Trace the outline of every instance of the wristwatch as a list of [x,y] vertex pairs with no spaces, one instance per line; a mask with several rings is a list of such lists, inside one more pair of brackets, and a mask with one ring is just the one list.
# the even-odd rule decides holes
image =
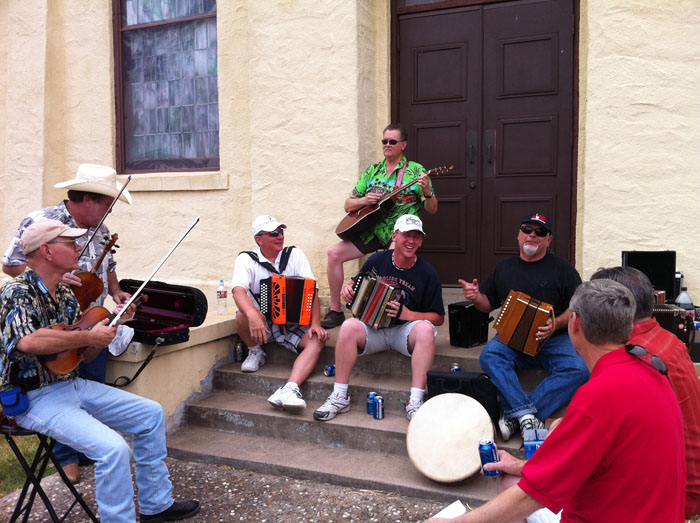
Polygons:
[[434,196],[434,191],[429,195],[428,195],[424,193],[425,198],[428,199],[433,198]]

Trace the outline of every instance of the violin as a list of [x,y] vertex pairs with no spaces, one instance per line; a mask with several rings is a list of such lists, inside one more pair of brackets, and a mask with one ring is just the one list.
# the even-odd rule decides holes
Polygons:
[[97,276],[96,273],[106,255],[116,243],[118,236],[115,232],[99,257],[90,271],[79,271],[74,274],[81,280],[81,286],[71,285],[71,288],[80,305],[81,309],[86,310],[89,306],[103,294],[104,286],[102,279]]
[[[48,327],[52,329],[67,331],[84,330],[89,330],[105,319],[110,319],[108,326],[114,326],[131,304],[147,300],[147,295],[141,295],[142,291],[173,252],[200,220],[199,215],[156,267],[150,275],[142,284],[118,313],[110,313],[104,307],[96,306],[85,311],[78,322],[72,325],[60,323]],[[47,370],[55,374],[67,374],[76,368],[81,361],[82,353],[90,347],[83,347],[70,349],[53,354],[43,355],[38,358]]]
[[[39,359],[44,368],[53,373],[58,375],[67,374],[74,370],[82,361],[82,353],[90,347],[82,347],[80,348],[70,349],[57,353],[39,356]],[[122,313],[110,313],[106,308],[99,306],[95,306],[86,310],[81,316],[78,322],[71,325],[67,325],[63,322],[49,326],[50,329],[65,331],[83,331],[90,330],[96,325],[105,319],[109,319],[110,322],[119,317]],[[137,305],[141,302],[147,302],[148,296],[143,294],[138,299],[132,302]]]

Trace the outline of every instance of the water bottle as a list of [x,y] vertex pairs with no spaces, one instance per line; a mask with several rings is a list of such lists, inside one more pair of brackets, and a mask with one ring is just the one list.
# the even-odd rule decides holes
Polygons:
[[220,284],[217,290],[217,314],[222,315],[227,315],[227,292],[224,286],[224,281],[220,279]]
[[681,291],[675,300],[677,306],[687,311],[687,313],[694,317],[694,313],[695,311],[693,303],[687,291],[687,287],[681,287]]

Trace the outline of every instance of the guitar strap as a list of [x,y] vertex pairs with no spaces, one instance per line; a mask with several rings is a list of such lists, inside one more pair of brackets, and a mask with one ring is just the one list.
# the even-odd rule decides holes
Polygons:
[[409,162],[407,158],[406,157],[406,161],[402,168],[400,169],[395,182],[395,188],[397,188],[401,186],[402,185],[403,177]]
[[283,248],[280,260],[279,267],[279,272],[273,264],[266,260],[261,262],[256,252],[250,251],[243,251],[239,254],[246,254],[257,263],[271,272],[277,274],[282,274],[286,268],[288,262],[291,255],[291,251],[296,247],[294,246],[290,246]]

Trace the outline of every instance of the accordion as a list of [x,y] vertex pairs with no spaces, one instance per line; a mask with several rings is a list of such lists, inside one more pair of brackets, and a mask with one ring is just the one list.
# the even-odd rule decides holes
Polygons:
[[652,314],[661,327],[669,331],[675,335],[688,347],[695,341],[695,324],[692,315],[685,310],[675,305],[663,304],[654,305]]
[[397,301],[401,302],[402,296],[401,288],[392,286],[381,281],[375,271],[367,273],[361,273],[357,278],[353,287],[354,295],[353,301],[347,305],[354,317],[374,328],[385,328],[391,326],[396,318],[386,315],[386,306],[391,301]]
[[542,343],[535,338],[539,327],[544,326],[550,316],[554,322],[554,311],[551,305],[532,298],[526,294],[511,290],[504,302],[494,325],[495,330],[499,333],[499,341],[514,349],[534,357],[538,353]]
[[266,318],[274,324],[289,324],[310,325],[312,308],[316,290],[315,280],[301,277],[291,277],[279,275],[272,275],[271,277],[261,280],[259,302],[261,311]]

